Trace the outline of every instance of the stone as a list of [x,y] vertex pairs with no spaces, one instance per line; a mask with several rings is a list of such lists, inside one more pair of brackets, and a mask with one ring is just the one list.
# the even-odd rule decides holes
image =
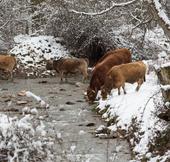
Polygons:
[[170,63],[166,63],[168,64],[163,64],[161,67],[156,70],[157,75],[159,80],[162,85],[165,85],[170,84]]
[[161,86],[162,94],[164,98],[165,102],[166,102],[170,101],[170,85],[163,85],[165,86]]

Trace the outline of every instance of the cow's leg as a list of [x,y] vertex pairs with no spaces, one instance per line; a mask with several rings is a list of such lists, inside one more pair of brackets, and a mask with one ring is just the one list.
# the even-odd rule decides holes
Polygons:
[[67,75],[69,73],[65,73],[65,82],[68,82]]
[[10,71],[10,80],[13,81],[13,73],[14,72]]
[[83,75],[83,79],[82,82],[84,83],[87,79],[88,78],[88,74],[86,70],[81,70],[81,74]]
[[85,83],[86,78],[84,74],[81,75],[83,75],[82,82]]
[[124,92],[124,94],[126,94],[125,85],[124,83],[122,87],[122,88]]
[[120,95],[120,87],[118,87],[118,95]]
[[88,78],[88,74],[86,73],[84,74],[83,75],[83,82],[85,82]]
[[58,73],[60,74],[60,81],[62,84],[63,80],[63,72]]
[[143,77],[142,79],[141,77],[137,82],[138,86],[137,84],[136,91],[140,91],[139,90],[141,86],[144,81]]
[[13,72],[9,70],[6,70],[4,71],[7,76],[7,78],[9,81],[13,81]]
[[118,89],[118,95],[120,95],[120,91],[122,86],[124,83],[123,81],[120,81],[116,83],[114,87],[117,87]]

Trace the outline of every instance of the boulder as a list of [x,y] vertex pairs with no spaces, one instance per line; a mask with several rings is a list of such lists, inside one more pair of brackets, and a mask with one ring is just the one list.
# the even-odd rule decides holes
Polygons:
[[161,86],[162,94],[165,100],[165,102],[169,102],[168,101],[170,102],[170,84],[168,85]]
[[159,80],[162,85],[166,85],[170,84],[170,63],[165,63],[167,64],[164,64],[160,67],[156,69],[156,72]]

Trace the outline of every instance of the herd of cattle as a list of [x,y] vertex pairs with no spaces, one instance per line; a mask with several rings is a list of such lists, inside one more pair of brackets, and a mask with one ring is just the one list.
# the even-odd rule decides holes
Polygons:
[[[118,93],[120,96],[120,88],[122,88],[124,92],[125,95],[126,93],[125,86],[125,82],[132,83],[138,82],[137,83],[136,91],[138,91],[140,87],[145,79],[145,75],[147,67],[146,66],[142,61],[138,61],[132,62],[131,54],[129,50],[125,48],[121,48],[121,49],[112,50],[108,52],[97,62],[92,71],[92,72],[89,85],[87,89],[87,100],[89,103],[93,103],[95,101],[98,91],[101,90],[101,94],[103,99],[105,99],[112,89],[118,89]],[[55,70],[60,76],[62,82],[63,78],[67,79],[67,74],[80,72],[83,76],[83,80],[89,79],[88,78],[88,66],[89,64],[88,59],[78,58],[62,58],[58,60],[53,60],[47,61],[46,68],[48,70]],[[2,70],[10,74],[10,78],[13,79],[13,69],[14,69],[16,65],[16,61],[15,57],[7,55],[0,55],[0,70]]]

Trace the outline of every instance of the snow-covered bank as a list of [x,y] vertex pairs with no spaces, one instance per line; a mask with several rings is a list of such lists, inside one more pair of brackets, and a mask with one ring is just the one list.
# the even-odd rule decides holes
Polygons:
[[[157,132],[161,132],[165,130],[166,126],[163,121],[162,121],[156,116],[157,108],[156,104],[162,102],[160,87],[158,83],[157,78],[154,72],[153,72],[146,76],[146,80],[139,91],[140,92],[135,92],[136,84],[126,84],[127,95],[122,94],[118,97],[117,90],[112,90],[111,96],[108,96],[107,100],[103,101],[102,99],[99,100],[99,104],[96,109],[101,113],[103,118],[107,121],[115,121],[108,127],[112,134],[117,131],[122,132],[126,131],[126,135],[124,135],[128,137],[131,147],[132,145],[132,150],[135,156],[136,160],[140,160],[144,157],[151,160],[154,158],[152,152],[150,152],[150,144],[153,144],[154,139],[157,135]],[[169,155],[161,156],[156,158],[163,161],[167,160]]]

